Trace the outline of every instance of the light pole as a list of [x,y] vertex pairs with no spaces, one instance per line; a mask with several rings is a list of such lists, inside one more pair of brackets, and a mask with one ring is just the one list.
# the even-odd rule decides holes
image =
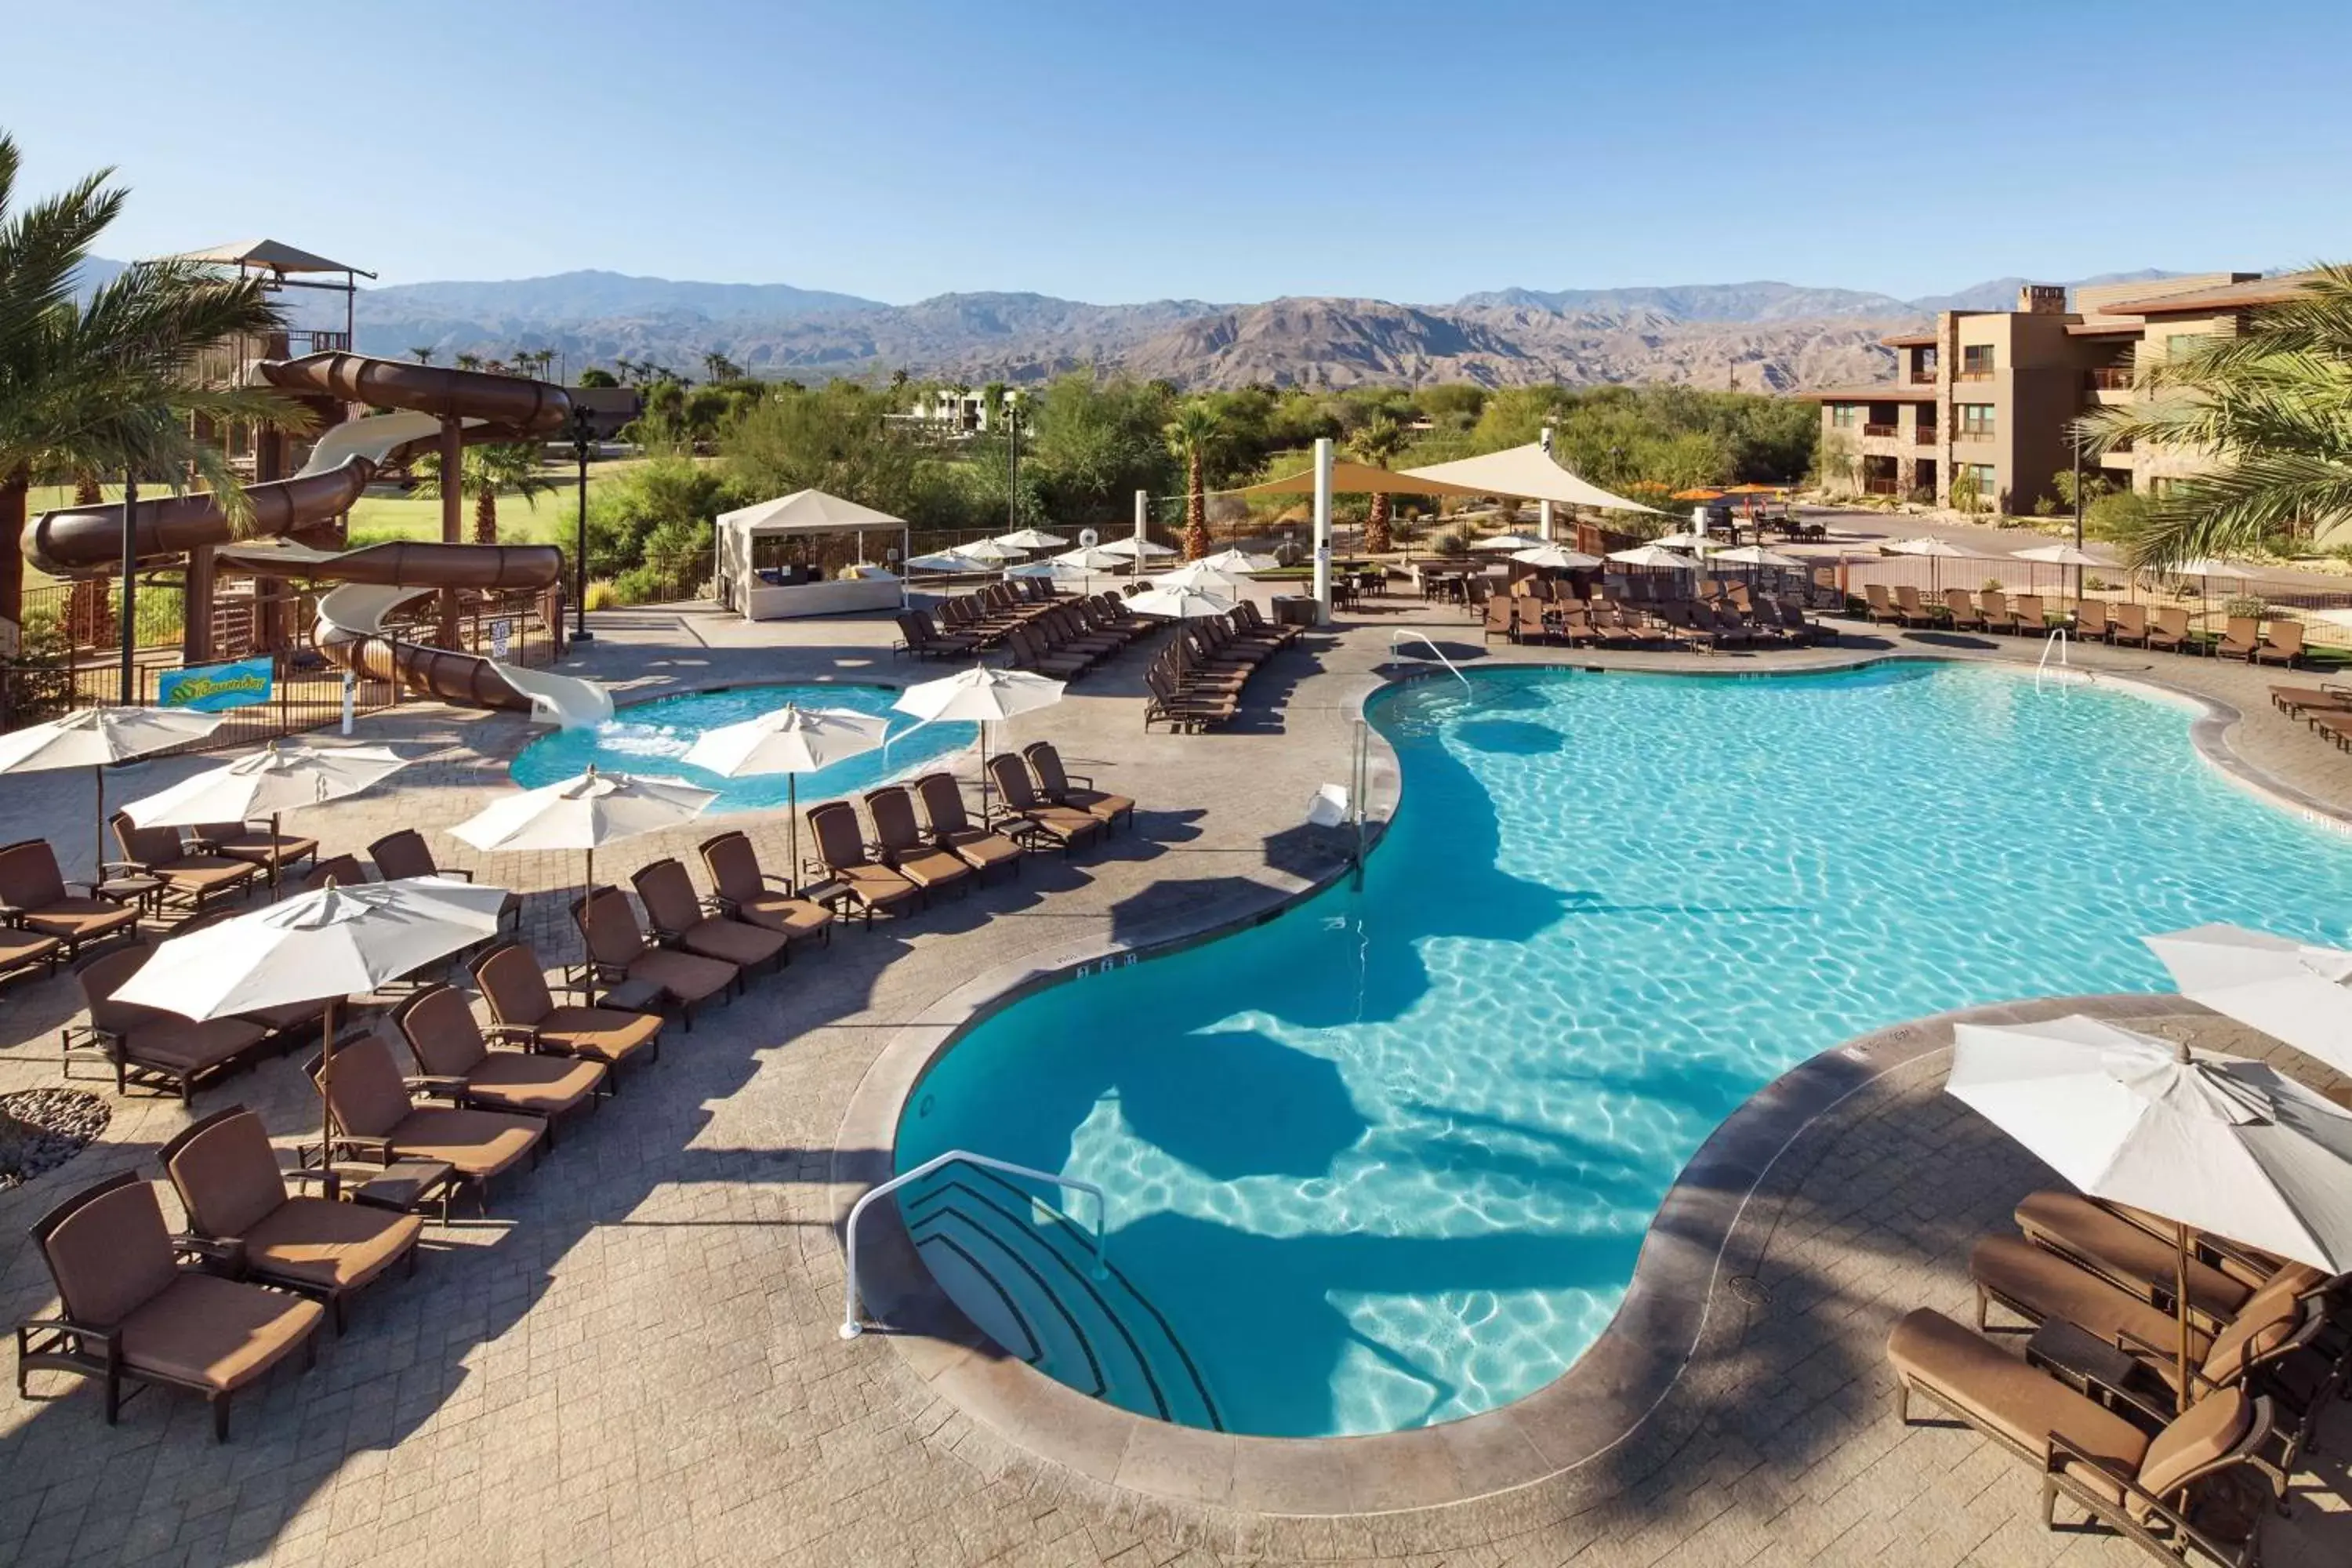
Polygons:
[[1008,389],[1003,395],[1001,409],[1005,424],[1008,449],[1008,532],[1018,531],[1020,527],[1017,512],[1017,482],[1019,425],[1017,410],[1020,395],[1016,389]]
[[591,412],[584,404],[573,403],[569,432],[577,465],[577,531],[575,545],[575,579],[573,643],[585,643],[594,640],[584,621],[587,581],[587,502],[588,464],[595,436]]
[[119,702],[127,708],[136,703],[134,660],[135,644],[135,576],[134,521],[137,500],[135,468],[126,464],[124,491],[121,510],[121,559],[122,590]]
[[[2083,549],[2084,531],[2084,500],[2083,488],[2082,443],[2081,432],[2076,430],[2072,444],[2074,517],[2074,543],[2078,552]],[[2079,560],[2075,565],[2075,598],[2079,608],[2083,595],[2083,569]]]

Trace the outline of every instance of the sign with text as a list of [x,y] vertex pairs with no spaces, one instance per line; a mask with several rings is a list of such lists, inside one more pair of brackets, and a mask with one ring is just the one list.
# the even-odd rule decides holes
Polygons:
[[267,702],[272,695],[273,660],[267,656],[232,663],[164,671],[158,677],[158,705],[209,712]]

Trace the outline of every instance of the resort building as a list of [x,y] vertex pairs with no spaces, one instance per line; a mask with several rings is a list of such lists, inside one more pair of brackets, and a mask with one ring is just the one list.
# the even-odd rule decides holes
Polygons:
[[[2146,395],[2135,387],[2135,367],[2159,360],[2182,340],[2235,331],[2247,311],[2293,297],[2304,275],[2267,278],[2238,271],[2079,289],[2070,305],[2064,288],[2029,284],[2011,311],[1941,311],[1931,329],[1883,340],[1897,357],[1892,381],[1808,391],[1799,395],[1821,404],[1825,470],[1839,471],[1864,493],[1949,504],[1954,479],[1963,473],[1974,480],[1979,507],[2009,512],[2027,511],[2040,497],[2056,497],[2055,476],[2070,468],[2069,425],[2088,409]],[[2153,492],[2197,466],[2192,454],[2125,449],[2103,454],[2096,461],[2116,487]]]

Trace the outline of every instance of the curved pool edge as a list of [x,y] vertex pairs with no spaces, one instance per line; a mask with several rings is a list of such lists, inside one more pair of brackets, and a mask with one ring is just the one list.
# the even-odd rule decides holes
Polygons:
[[[1859,1091],[1948,1046],[1953,1024],[2034,1021],[2076,1011],[2118,1019],[2198,1010],[2174,994],[2046,998],[1987,1004],[1891,1025],[1819,1052],[1754,1093],[1717,1128],[1678,1174],[1647,1230],[1624,1300],[1599,1338],[1558,1378],[1512,1403],[1454,1422],[1393,1433],[1314,1438],[1258,1437],[1169,1425],[1094,1400],[1000,1351],[937,1287],[890,1205],[873,1211],[860,1237],[862,1297],[868,1319],[892,1325],[884,1336],[930,1392],[1025,1453],[1123,1491],[1166,1503],[1254,1516],[1346,1517],[1441,1510],[1591,1478],[1600,1461],[1639,1436],[1654,1436],[1672,1393],[1723,1311],[1726,1287],[1742,1277],[1735,1260],[1751,1205],[1808,1132]],[[1039,989],[1082,979],[1100,966],[1171,953],[1273,920],[1335,883],[1346,863],[1314,879],[1275,873],[1263,899],[1140,929],[1119,942],[1085,938],[977,975],[937,998],[891,1036],[854,1091],[837,1131],[830,1173],[836,1228],[858,1196],[893,1174],[896,1133],[908,1094],[935,1060],[975,1024]],[[2099,679],[2192,707],[2191,746],[2231,782],[2305,819],[2352,831],[2352,815],[2285,784],[2233,750],[2228,733],[2242,716],[2230,704],[2152,677],[2100,670]],[[1758,678],[1828,673],[1892,662],[1975,663],[2031,674],[2020,659],[1874,650],[1843,658],[1751,670],[1600,668],[1603,674]],[[1402,779],[1393,748],[1372,728],[1376,777],[1388,789],[1389,809],[1368,822],[1370,852],[1401,803]],[[1393,688],[1436,677],[1415,671],[1359,695],[1351,717]],[[1564,660],[1516,660],[1488,668],[1597,667]]]

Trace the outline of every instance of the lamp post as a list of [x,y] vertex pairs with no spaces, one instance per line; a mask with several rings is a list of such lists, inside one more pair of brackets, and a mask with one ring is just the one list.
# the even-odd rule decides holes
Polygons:
[[1007,389],[1002,397],[1001,409],[1005,424],[1008,449],[1008,532],[1018,531],[1020,524],[1017,513],[1017,483],[1019,426],[1017,410],[1020,395],[1017,389]]
[[119,702],[125,707],[135,705],[137,700],[134,666],[135,640],[135,574],[134,521],[137,500],[136,469],[126,464],[124,491],[121,510],[121,560],[122,591]]
[[585,643],[594,640],[584,621],[587,581],[587,546],[586,527],[588,462],[595,440],[591,412],[583,404],[573,403],[570,426],[570,436],[577,465],[577,531],[575,547],[575,579],[573,642]]

